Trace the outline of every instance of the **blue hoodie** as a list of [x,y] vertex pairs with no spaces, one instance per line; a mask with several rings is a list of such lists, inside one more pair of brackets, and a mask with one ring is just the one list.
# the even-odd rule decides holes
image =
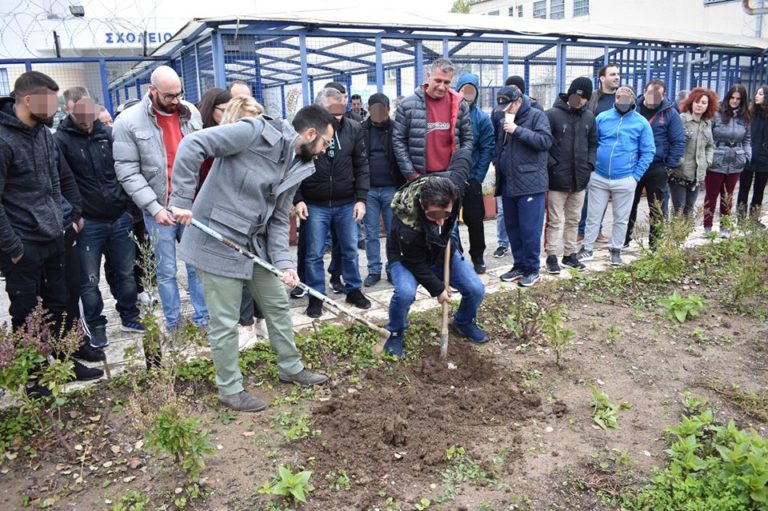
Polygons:
[[479,77],[475,74],[467,73],[460,76],[455,88],[458,92],[464,85],[471,85],[477,90],[477,99],[472,104],[470,108],[470,116],[473,134],[472,160],[473,166],[468,178],[482,183],[487,173],[495,149],[494,132],[494,128],[489,115],[477,107],[477,103],[480,98],[479,81]]
[[614,107],[596,116],[596,122],[598,137],[597,159],[595,172],[610,180],[617,180],[632,176],[636,181],[640,180],[654,159],[656,150],[653,131],[647,120],[634,109],[622,115]]
[[637,109],[649,122],[653,131],[656,150],[654,163],[660,163],[669,168],[676,168],[680,165],[686,146],[686,136],[682,120],[678,111],[673,107],[677,106],[666,97],[656,110],[647,109],[644,104],[644,97],[639,97]]

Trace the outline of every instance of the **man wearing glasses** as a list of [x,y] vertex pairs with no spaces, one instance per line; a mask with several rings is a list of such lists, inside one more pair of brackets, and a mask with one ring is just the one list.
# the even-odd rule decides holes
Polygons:
[[[409,308],[415,299],[417,286],[421,284],[441,304],[451,301],[451,285],[463,296],[453,321],[453,325],[460,335],[475,343],[487,342],[487,333],[476,324],[476,316],[484,295],[484,287],[470,262],[462,257],[453,242],[451,234],[457,219],[464,187],[472,165],[472,149],[459,149],[453,155],[447,170],[438,175],[432,174],[418,178],[397,192],[392,202],[394,216],[387,243],[387,258],[390,263],[394,292],[389,307],[389,322],[387,329],[392,333],[384,347],[386,352],[398,358],[403,357],[403,342],[404,332],[408,327],[407,319]],[[445,248],[448,243],[453,243],[450,265],[450,287],[445,286],[443,275]]]
[[[171,191],[172,170],[177,149],[183,137],[202,128],[201,115],[195,107],[182,99],[183,92],[180,78],[173,69],[167,66],[159,66],[152,73],[148,92],[138,104],[128,109],[119,116],[114,125],[114,154],[116,174],[124,189],[142,211],[148,234],[153,240],[157,269],[158,287],[168,332],[174,332],[181,324],[181,300],[176,278],[176,244],[181,238],[184,229],[184,225],[177,225],[173,215],[166,209]],[[193,267],[187,263],[188,289],[194,310],[192,321],[199,327],[207,326],[209,319],[201,285]]]

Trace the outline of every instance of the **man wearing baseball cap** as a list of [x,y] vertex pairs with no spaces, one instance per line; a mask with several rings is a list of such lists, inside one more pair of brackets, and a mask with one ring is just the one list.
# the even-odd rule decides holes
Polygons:
[[561,239],[563,243],[563,253],[562,264],[567,267],[583,270],[585,266],[576,258],[578,226],[587,186],[595,165],[597,138],[594,114],[587,108],[587,104],[592,95],[592,81],[586,77],[580,77],[573,80],[566,94],[560,94],[553,107],[546,112],[551,128],[554,142],[550,150],[548,164],[549,184],[545,243],[547,271],[551,274],[560,274],[560,268],[557,257]]
[[545,113],[531,107],[530,100],[518,88],[509,86],[501,89],[497,95],[497,110],[505,113],[497,134],[495,157],[497,195],[501,195],[504,211],[505,224],[514,258],[514,268],[501,276],[501,281],[516,282],[523,287],[530,287],[540,281],[540,245],[544,218],[545,196],[548,189],[547,163],[552,140],[549,122]]
[[636,186],[654,159],[655,147],[653,132],[647,120],[635,110],[636,95],[633,89],[627,85],[617,89],[614,108],[598,115],[596,119],[598,142],[595,171],[592,175],[588,187],[588,210],[584,242],[577,256],[581,262],[593,259],[593,246],[598,234],[603,213],[610,197],[612,202],[613,222],[610,253],[612,266],[622,266],[621,253],[624,244],[628,221]]

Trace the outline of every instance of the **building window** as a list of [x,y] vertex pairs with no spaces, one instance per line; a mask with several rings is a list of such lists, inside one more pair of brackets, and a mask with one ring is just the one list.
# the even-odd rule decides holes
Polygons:
[[11,90],[10,89],[10,84],[7,69],[3,68],[0,68],[0,96],[6,96],[10,95]]
[[589,15],[589,0],[574,0],[574,17],[583,16]]
[[564,19],[565,15],[565,0],[551,0],[550,11],[550,19]]
[[486,14],[489,16],[498,16],[500,15],[500,11],[496,10],[495,11],[491,11]]
[[508,10],[508,16],[510,17],[514,17],[515,15],[515,7],[509,7]]
[[523,17],[523,5],[519,5],[517,8],[517,16],[519,17]]
[[540,0],[533,3],[533,18],[546,19],[546,0]]

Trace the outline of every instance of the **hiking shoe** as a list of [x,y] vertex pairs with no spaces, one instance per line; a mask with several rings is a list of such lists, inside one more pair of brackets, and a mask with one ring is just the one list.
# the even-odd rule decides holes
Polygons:
[[372,274],[368,274],[364,281],[364,286],[369,287],[373,286],[378,283],[381,279],[381,274],[379,273],[375,274],[371,273]]
[[91,368],[81,363],[76,360],[72,360],[75,377],[75,380],[80,381],[88,381],[95,380],[101,378],[104,374],[103,370],[96,368]]
[[332,275],[329,282],[332,289],[335,294],[341,294],[344,290],[344,285],[341,280],[341,275]]
[[621,250],[619,249],[609,249],[610,257],[610,264],[615,267],[623,265],[623,262],[621,258]]
[[464,325],[457,324],[454,320],[453,326],[459,334],[471,342],[478,344],[484,343],[488,341],[488,337],[486,332],[476,324],[474,320],[468,324]]
[[549,255],[546,260],[546,265],[548,273],[553,274],[560,274],[561,269],[558,263],[556,255]]
[[561,262],[564,266],[571,268],[576,269],[581,272],[585,270],[586,266],[580,262],[578,258],[576,252],[567,256],[564,256]]
[[318,373],[314,373],[306,369],[302,369],[300,372],[293,375],[288,375],[278,372],[278,377],[281,382],[286,383],[291,383],[299,385],[303,387],[318,385],[326,382],[328,378],[324,375]]
[[101,349],[96,348],[92,347],[89,343],[85,343],[76,351],[71,355],[75,358],[89,362],[100,362],[106,360],[106,356],[105,352]]
[[385,343],[383,348],[386,353],[399,359],[403,358],[404,351],[403,346],[403,342],[404,332],[392,332],[389,338]]
[[601,243],[606,243],[610,241],[608,237],[606,236],[601,232],[600,232],[597,237],[596,242]]
[[474,271],[479,275],[484,274],[486,271],[486,266],[484,262],[484,260],[480,259],[473,261],[473,263]]
[[533,287],[536,283],[540,282],[541,278],[540,274],[537,272],[532,272],[534,273],[529,273],[525,275],[517,282],[520,287]]
[[500,258],[507,254],[509,251],[509,247],[505,246],[499,246],[495,251],[493,254],[494,259],[495,258]]
[[348,293],[346,297],[346,302],[351,304],[358,308],[363,309],[369,309],[372,305],[369,299],[367,299],[359,289],[355,289]]
[[309,300],[309,304],[305,312],[308,317],[315,318],[319,318],[322,314],[322,300],[319,299],[312,296],[310,296]]
[[290,295],[291,298],[296,299],[302,298],[308,294],[306,290],[305,289],[298,286],[296,286],[291,290]]
[[244,390],[238,393],[227,395],[219,395],[219,402],[229,408],[239,411],[246,412],[257,412],[265,409],[267,405],[261,400],[249,394]]
[[144,333],[146,330],[144,326],[140,323],[136,321],[128,321],[122,323],[120,329],[122,332],[137,333]]
[[500,279],[504,282],[514,282],[520,279],[524,276],[524,272],[521,270],[513,267],[510,271],[505,273],[500,276]]
[[110,345],[106,336],[106,331],[105,327],[96,327],[91,330],[90,340],[89,342],[91,347],[99,349],[102,349]]
[[582,247],[576,255],[577,260],[580,262],[592,260],[594,257],[593,252],[592,250],[588,250],[584,247],[582,245]]

